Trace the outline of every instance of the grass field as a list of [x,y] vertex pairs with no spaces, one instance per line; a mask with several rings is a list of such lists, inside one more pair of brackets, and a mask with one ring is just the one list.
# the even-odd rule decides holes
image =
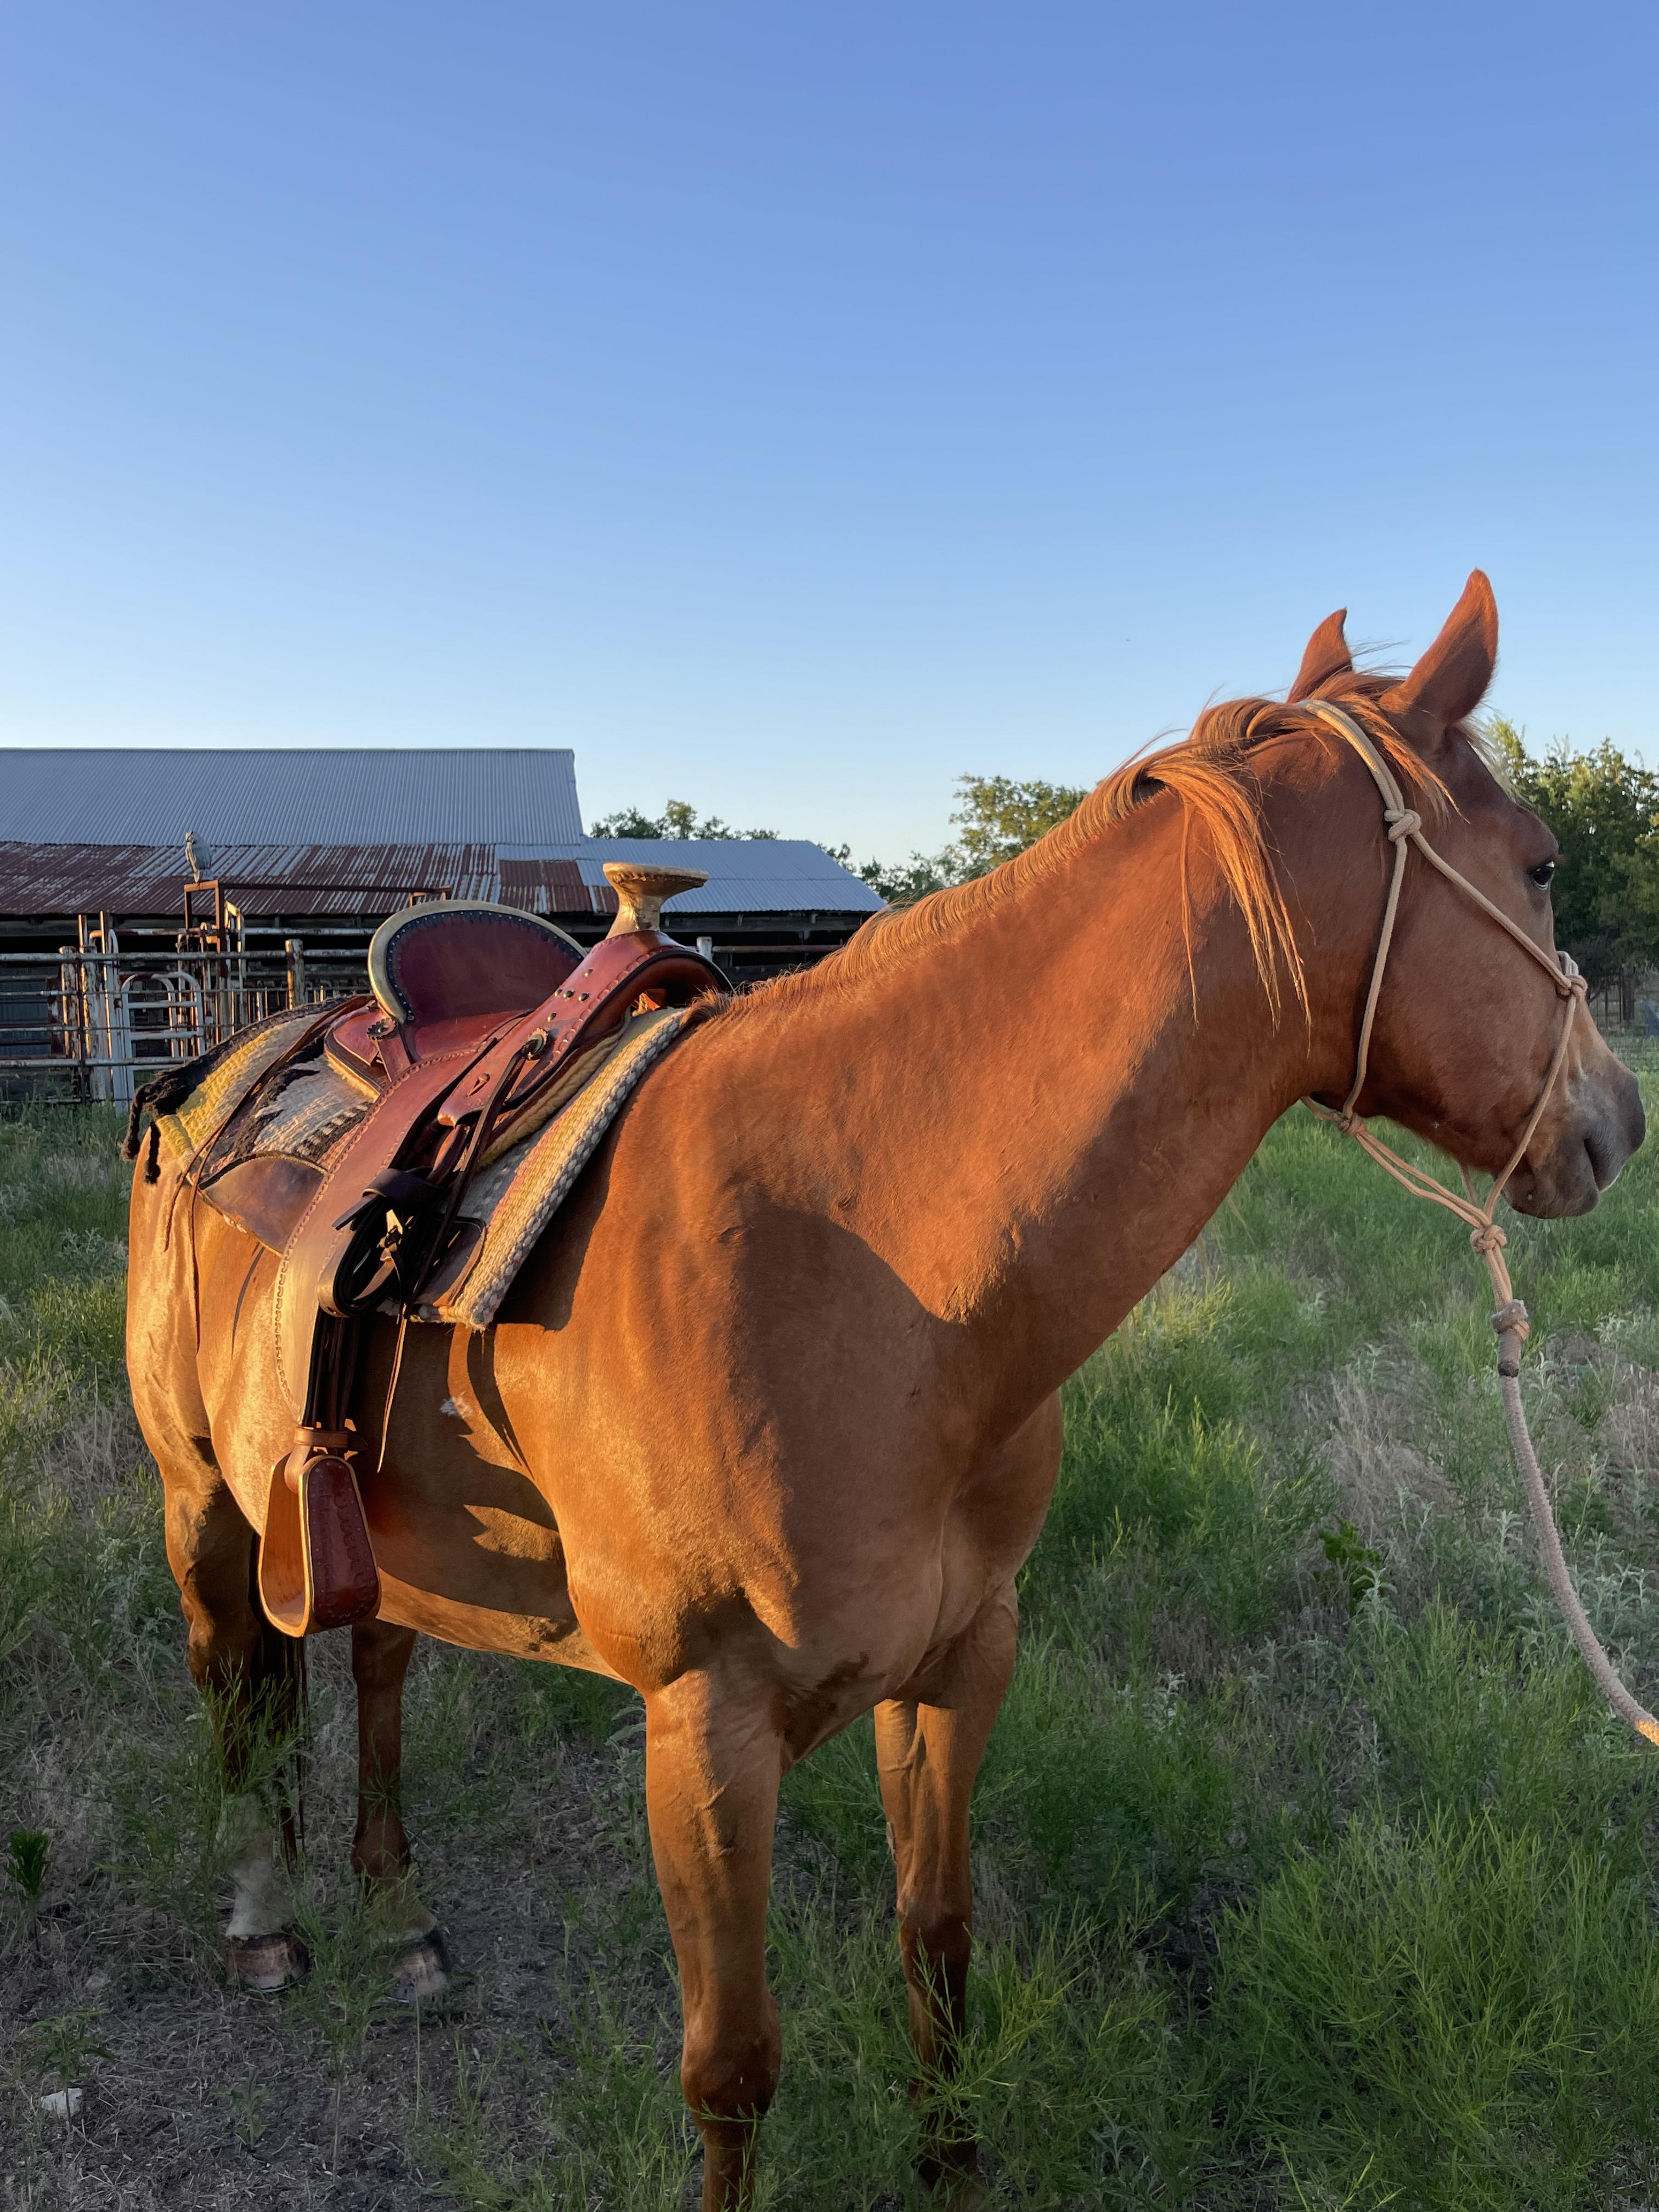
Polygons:
[[[959,2093],[982,2134],[994,2202],[1022,2206],[1539,2212],[1659,2203],[1659,1760],[1604,1715],[1547,1601],[1502,1435],[1483,1272],[1455,1224],[1416,1205],[1305,1115],[1281,1123],[1202,1242],[1069,1389],[1066,1459],[1054,1513],[1024,1582],[1023,1659],[978,1795],[975,2033]],[[316,1654],[309,1850],[298,1902],[316,1965],[306,1986],[276,2000],[228,1991],[217,1966],[226,1833],[161,1537],[156,1485],[126,1405],[121,1364],[124,1178],[104,1120],[0,1123],[0,2165],[8,2207],[680,2207],[696,2165],[678,2100],[676,1990],[646,1850],[638,1701],[595,1680],[422,1645],[410,1679],[408,1798],[423,1879],[466,1971],[450,2001],[418,2016],[384,2001],[382,1961],[344,1875],[353,1719],[340,1651]],[[767,2137],[763,2203],[813,2211],[908,2205],[911,2133],[889,1869],[866,1724],[825,1747],[787,1782],[771,1936],[787,2060]],[[1638,1694],[1659,1688],[1659,1146],[1583,1223],[1510,1225],[1514,1275],[1534,1316],[1528,1399],[1585,1602]],[[65,2082],[86,2087],[78,2118],[49,2115],[40,2097]]]

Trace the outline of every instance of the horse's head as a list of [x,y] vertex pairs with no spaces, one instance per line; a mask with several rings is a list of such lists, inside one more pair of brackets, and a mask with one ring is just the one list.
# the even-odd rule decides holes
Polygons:
[[[1570,1006],[1575,1006],[1560,1067],[1505,1191],[1519,1211],[1547,1217],[1588,1212],[1644,1138],[1644,1118],[1637,1082],[1603,1042],[1582,999],[1568,1000],[1547,971],[1471,896],[1413,848],[1408,856],[1357,1112],[1388,1115],[1470,1167],[1500,1175],[1513,1157],[1549,1079]],[[1400,683],[1353,672],[1339,616],[1329,617],[1310,641],[1291,700],[1344,708],[1382,744],[1435,851],[1553,962],[1556,958],[1550,885],[1559,848],[1551,830],[1501,785],[1467,721],[1486,693],[1497,655],[1497,612],[1488,580],[1476,571],[1437,641]],[[1392,866],[1379,798],[1377,838]],[[1342,1105],[1341,1091],[1320,1094],[1325,1103]]]

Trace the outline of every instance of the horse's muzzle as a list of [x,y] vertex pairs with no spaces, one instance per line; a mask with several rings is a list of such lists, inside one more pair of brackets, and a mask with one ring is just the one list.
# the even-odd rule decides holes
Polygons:
[[1561,1118],[1540,1158],[1536,1146],[1512,1178],[1508,1194],[1518,1212],[1540,1218],[1560,1218],[1589,1212],[1644,1140],[1647,1122],[1637,1079],[1610,1055],[1592,1084],[1581,1080],[1572,1085],[1569,1109]]

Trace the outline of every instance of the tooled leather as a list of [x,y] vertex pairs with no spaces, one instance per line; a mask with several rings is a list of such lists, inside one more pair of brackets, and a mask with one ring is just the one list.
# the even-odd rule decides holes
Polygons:
[[379,1609],[380,1581],[356,1478],[349,1462],[332,1452],[313,1455],[298,1472],[296,1490],[287,1481],[288,1456],[277,1462],[273,1473],[258,1561],[258,1590],[262,1607],[274,1626],[294,1638],[365,1618]]
[[[508,1115],[543,1091],[577,1048],[592,1042],[607,1018],[622,1012],[639,992],[653,985],[660,988],[692,985],[717,988],[719,979],[710,963],[672,940],[653,935],[642,944],[631,938],[607,939],[593,948],[576,970],[538,1006],[518,1020],[471,1071],[471,1081],[447,1103],[439,1118],[450,1122],[468,1109],[489,1081],[499,1080],[526,1038],[540,1028],[550,1041],[542,1055],[527,1064],[504,1111]],[[591,986],[586,993],[578,988],[585,981]]]
[[438,1101],[477,1054],[477,1046],[421,1061],[402,1082],[384,1092],[351,1135],[296,1224],[280,1258],[272,1305],[274,1349],[278,1382],[297,1421],[303,1419],[312,1343],[320,1311],[319,1291],[325,1267],[347,1232],[333,1227],[336,1218],[379,1170],[393,1164],[421,1114]]
[[322,1632],[363,1618],[379,1609],[380,1581],[355,1475],[348,1461],[327,1453],[312,1462],[302,1476],[301,1498],[306,1534],[307,1608],[312,1626]]
[[518,1091],[505,1102],[500,1131],[509,1132],[514,1109],[526,1106],[559,1073],[570,1055],[652,983],[666,989],[718,984],[717,972],[698,955],[656,932],[636,936],[605,939],[589,951],[558,988],[526,1015],[505,1014],[494,1040],[475,1036],[464,1047],[418,1058],[408,1075],[387,1087],[331,1166],[327,1178],[297,1222],[280,1260],[272,1310],[278,1380],[298,1419],[302,1418],[310,1354],[323,1290],[356,1233],[332,1224],[377,1172],[395,1164],[416,1123],[434,1105],[437,1121],[451,1126],[481,1103],[495,1083],[503,1080],[525,1042],[539,1027],[550,1040],[539,1058],[521,1063]]

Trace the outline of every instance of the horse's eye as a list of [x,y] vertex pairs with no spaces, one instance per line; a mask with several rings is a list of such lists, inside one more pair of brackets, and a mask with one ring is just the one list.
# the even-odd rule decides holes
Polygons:
[[1547,888],[1550,885],[1558,864],[1552,859],[1530,868],[1528,872],[1530,880],[1540,888]]

